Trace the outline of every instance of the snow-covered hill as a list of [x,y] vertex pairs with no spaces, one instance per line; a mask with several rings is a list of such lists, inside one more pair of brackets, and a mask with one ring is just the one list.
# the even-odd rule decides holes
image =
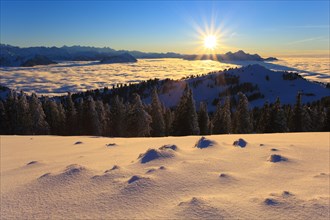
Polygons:
[[[224,101],[226,96],[236,97],[238,91],[240,91],[246,94],[249,99],[251,107],[262,106],[267,101],[273,103],[278,96],[283,104],[294,104],[296,100],[296,96],[298,92],[302,93],[303,97],[302,99],[304,103],[315,101],[330,95],[330,90],[323,84],[309,81],[300,76],[296,73],[283,71],[272,71],[258,64],[254,64],[239,68],[231,69],[194,78],[190,78],[179,81],[173,81],[169,80],[162,84],[159,94],[161,101],[168,107],[172,107],[176,106],[187,82],[192,89],[197,108],[200,101],[207,102],[209,110],[214,111],[217,101]],[[149,97],[144,100],[150,102]]]
[[320,219],[329,219],[330,192],[329,177],[329,132],[324,133],[305,133],[246,135],[215,135],[202,138],[198,136],[155,138],[120,138],[40,136],[1,136],[1,219],[156,219]]

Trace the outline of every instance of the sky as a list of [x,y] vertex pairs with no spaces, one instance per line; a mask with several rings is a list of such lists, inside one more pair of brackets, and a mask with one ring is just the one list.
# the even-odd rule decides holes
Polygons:
[[138,50],[148,52],[203,53],[203,36],[216,33],[218,42],[215,52],[220,53],[242,49],[247,52],[265,55],[315,55],[324,54],[329,55],[329,1],[197,1],[80,1],[76,0],[66,1],[61,0],[53,1],[14,1],[1,0],[0,27],[0,43],[24,47],[35,46],[68,46],[77,45],[103,47],[109,47],[116,49]]

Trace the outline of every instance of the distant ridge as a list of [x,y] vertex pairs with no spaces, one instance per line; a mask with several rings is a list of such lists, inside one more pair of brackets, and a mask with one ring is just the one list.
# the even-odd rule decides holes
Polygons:
[[[223,54],[205,54],[199,55],[195,54],[191,55],[187,55],[170,52],[164,53],[142,52],[141,51],[117,50],[107,47],[99,48],[101,47],[79,46],[45,47],[42,46],[38,47],[29,47],[23,48],[5,44],[0,44],[0,66],[4,67],[7,66],[24,66],[23,64],[36,56],[44,60],[49,59],[49,62],[36,62],[36,65],[45,65],[53,63],[56,61],[98,61],[105,60],[110,57],[119,56],[127,53],[136,59],[146,58],[150,59],[155,58],[182,58],[186,60],[199,60],[230,61],[275,61],[278,59],[274,57],[263,58],[257,54],[250,54],[240,50],[234,53],[230,52]],[[132,62],[132,60],[128,62]]]
[[149,53],[138,51],[117,50],[107,47],[100,48],[96,47],[83,46],[79,46],[47,47],[31,47],[23,48],[15,46],[3,44],[0,44],[0,66],[21,66],[27,61],[34,58],[37,55],[40,59],[42,56],[44,60],[49,59],[51,64],[55,61],[94,61],[106,59],[110,57],[116,56],[120,56],[123,54],[130,54],[134,59],[139,58],[182,58],[183,55],[176,53],[169,52],[167,53]]
[[187,60],[206,60],[225,61],[275,61],[278,59],[274,57],[264,58],[261,57],[261,56],[257,54],[253,54],[245,53],[244,51],[240,50],[239,51],[232,53],[233,52],[228,52],[225,54],[213,54],[193,55],[185,55],[183,58]]

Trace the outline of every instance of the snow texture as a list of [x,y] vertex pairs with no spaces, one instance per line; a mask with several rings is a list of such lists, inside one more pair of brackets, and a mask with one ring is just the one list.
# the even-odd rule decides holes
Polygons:
[[[198,136],[151,138],[125,138],[38,136],[1,136],[1,190],[0,211],[1,219],[269,219],[273,220],[304,219],[329,220],[330,202],[329,133],[306,133],[215,135],[202,137]],[[281,157],[289,158],[289,162],[272,163],[267,161],[273,148],[281,152]],[[212,140],[213,146],[202,150],[193,147],[199,140]],[[233,147],[232,142],[240,139],[248,140],[248,146],[243,151]],[[78,140],[84,143],[83,148],[72,145]],[[109,149],[104,146],[109,143],[117,143],[116,147]],[[143,152],[137,163],[136,158]],[[149,161],[141,164],[142,160]],[[260,143],[265,145],[260,148]]]

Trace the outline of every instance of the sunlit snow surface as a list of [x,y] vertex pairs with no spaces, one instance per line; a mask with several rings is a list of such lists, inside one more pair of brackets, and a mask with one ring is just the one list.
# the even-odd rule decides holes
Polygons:
[[139,59],[137,63],[117,64],[100,64],[96,61],[83,61],[61,62],[55,65],[30,67],[5,67],[0,68],[1,85],[27,92],[35,92],[45,95],[55,95],[64,94],[69,91],[73,92],[108,87],[118,83],[135,83],[152,78],[166,79],[165,78],[177,79],[194,74],[204,74],[213,71],[218,71],[233,67],[254,63],[258,63],[270,69],[296,71],[302,70],[301,74],[315,81],[330,82],[329,69],[329,60],[326,58],[286,58],[272,63],[256,62],[246,62],[224,63],[213,61],[190,61],[179,59]]

